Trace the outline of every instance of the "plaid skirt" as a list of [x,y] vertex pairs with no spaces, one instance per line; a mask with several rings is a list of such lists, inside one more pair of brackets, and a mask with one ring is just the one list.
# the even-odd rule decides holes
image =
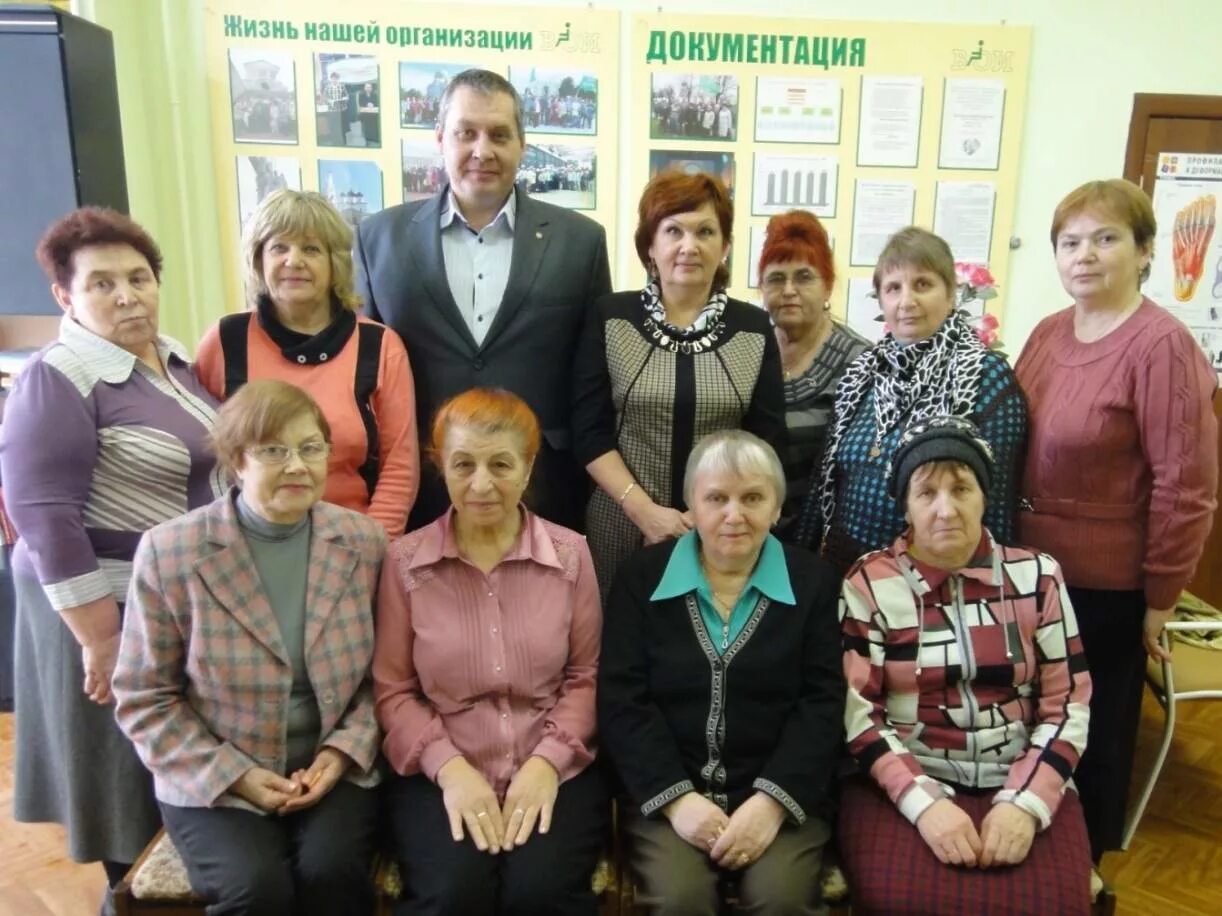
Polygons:
[[[986,913],[990,916],[1041,914],[1064,916],[1088,916],[1091,910],[1089,895],[1090,851],[1081,805],[1075,792],[1067,790],[1050,827],[1036,835],[1026,861],[1016,866],[985,869],[971,869],[941,864],[916,830],[872,781],[854,776],[842,785],[838,832],[842,864],[850,889],[853,916],[873,914],[939,916]],[[991,808],[992,794],[971,795],[959,792],[954,799],[978,827]]]

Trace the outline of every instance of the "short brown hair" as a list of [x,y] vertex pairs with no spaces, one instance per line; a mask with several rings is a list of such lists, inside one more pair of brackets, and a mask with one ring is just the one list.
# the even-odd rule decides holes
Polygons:
[[873,286],[876,296],[880,292],[883,275],[893,270],[907,267],[918,270],[927,270],[939,276],[945,284],[949,296],[954,299],[957,283],[953,254],[947,242],[935,233],[916,226],[908,226],[898,231],[889,238],[879,256],[873,275]]
[[835,276],[833,257],[827,232],[817,217],[807,211],[793,210],[773,216],[767,224],[765,241],[757,264],[761,285],[765,268],[771,264],[791,262],[808,263],[814,268],[829,291],[834,284]]
[[[1157,223],[1151,200],[1136,184],[1124,179],[1110,179],[1086,182],[1061,199],[1054,212],[1050,234],[1050,239],[1055,252],[1059,235],[1068,219],[1087,211],[1116,220],[1131,229],[1137,249],[1142,252],[1150,251],[1157,233]],[[1149,278],[1150,266],[1148,262],[1139,275],[1139,284]]]
[[311,395],[297,386],[275,379],[262,379],[246,383],[221,406],[211,437],[212,447],[220,465],[232,476],[241,462],[241,454],[249,447],[267,442],[280,434],[287,425],[300,416],[309,415],[315,420],[327,444],[331,443],[331,428],[320,407]]
[[513,114],[519,143],[525,144],[524,119],[521,99],[515,87],[500,74],[482,68],[471,68],[456,74],[448,83],[439,102],[439,109],[436,123],[438,130],[444,130],[454,94],[460,89],[467,88],[486,97],[501,94],[507,95],[513,103]]
[[259,297],[267,292],[263,276],[263,246],[273,236],[292,237],[314,236],[327,247],[330,261],[332,298],[344,308],[355,311],[363,304],[354,287],[354,271],[352,257],[353,231],[328,199],[316,192],[284,188],[273,192],[261,201],[248,222],[243,234],[242,247],[246,272],[246,291],[249,304],[255,306]]
[[470,427],[486,434],[507,432],[518,436],[526,463],[532,463],[541,445],[541,429],[536,415],[526,402],[516,394],[502,388],[473,388],[452,397],[438,409],[431,426],[430,457],[439,469],[443,469],[442,458],[447,432],[454,426]]
[[[676,214],[691,212],[709,202],[714,208],[725,243],[729,244],[732,240],[733,206],[727,188],[720,179],[707,173],[688,174],[674,171],[663,171],[650,180],[643,192],[638,207],[638,224],[634,238],[639,259],[646,270],[650,270],[649,250],[661,221]],[[714,277],[714,288],[724,288],[729,278],[729,271],[725,264],[719,264]]]
[[78,250],[91,246],[110,245],[128,245],[144,257],[159,284],[163,260],[158,246],[146,230],[128,216],[110,208],[88,206],[74,210],[52,224],[43,235],[36,247],[36,256],[41,267],[52,282],[66,288],[71,285],[75,270],[72,258]]

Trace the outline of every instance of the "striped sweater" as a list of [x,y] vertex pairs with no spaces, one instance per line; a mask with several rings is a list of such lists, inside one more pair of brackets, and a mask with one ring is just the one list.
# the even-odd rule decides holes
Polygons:
[[848,694],[845,719],[849,750],[912,823],[935,801],[953,795],[956,788],[998,789],[993,802],[1012,802],[1037,818],[1042,830],[1050,824],[1061,796],[1085,748],[1091,688],[1076,622],[1057,563],[1047,555],[997,544],[986,530],[976,555],[963,569],[951,574],[921,563],[910,556],[904,535],[888,548],[866,555],[851,568],[842,586],[841,615]]
[[14,554],[14,570],[28,578],[38,578],[52,607],[61,612],[110,595],[121,603],[126,599],[135,548],[145,530],[213,500],[226,490],[207,440],[215,421],[215,402],[195,378],[178,343],[160,336],[157,347],[166,374],[156,373],[125,350],[64,317],[57,339],[27,361],[9,398],[0,437],[0,454],[7,507],[20,538]]

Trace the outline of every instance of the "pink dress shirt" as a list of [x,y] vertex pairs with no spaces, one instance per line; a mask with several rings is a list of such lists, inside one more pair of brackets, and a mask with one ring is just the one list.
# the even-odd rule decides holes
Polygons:
[[383,750],[394,770],[403,775],[422,773],[433,781],[442,764],[460,754],[482,773],[499,797],[503,797],[515,772],[528,757],[536,755],[550,761],[564,781],[580,773],[594,759],[595,683],[601,636],[601,609],[591,556],[583,536],[524,511],[520,540],[488,575],[460,555],[455,541],[452,509],[435,522],[395,541],[387,554],[380,581],[373,671],[377,716],[385,735]]

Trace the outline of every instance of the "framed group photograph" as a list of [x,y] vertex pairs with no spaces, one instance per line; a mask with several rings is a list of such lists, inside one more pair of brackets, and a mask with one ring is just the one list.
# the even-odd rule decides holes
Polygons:
[[585,134],[592,135],[596,133],[598,90],[596,74],[575,68],[568,70],[510,66],[509,78],[521,98],[526,131]]
[[399,67],[399,123],[402,128],[419,128],[433,130],[437,125],[442,97],[454,76],[474,66],[466,63],[400,62]]
[[436,140],[421,137],[417,139],[403,139],[401,145],[403,202],[408,202],[428,198],[437,193],[446,182],[446,175],[443,158]]
[[656,72],[652,74],[650,133],[652,139],[665,139],[735,141],[738,136],[739,112],[739,79],[733,75],[681,74]]
[[528,144],[518,169],[517,184],[532,195],[553,204],[575,210],[590,210],[596,208],[596,155],[594,147],[563,144]]

